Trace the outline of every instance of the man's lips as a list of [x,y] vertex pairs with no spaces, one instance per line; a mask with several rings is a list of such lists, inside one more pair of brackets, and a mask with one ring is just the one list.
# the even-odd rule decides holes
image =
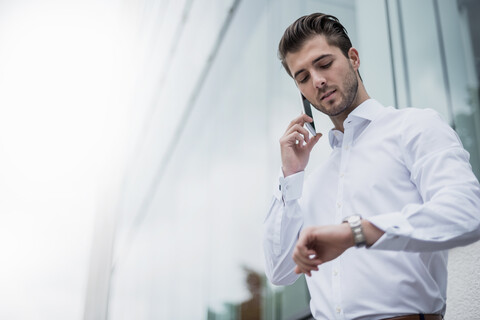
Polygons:
[[332,90],[328,92],[322,96],[320,100],[323,100],[327,98],[333,94],[335,91],[336,93],[336,90]]

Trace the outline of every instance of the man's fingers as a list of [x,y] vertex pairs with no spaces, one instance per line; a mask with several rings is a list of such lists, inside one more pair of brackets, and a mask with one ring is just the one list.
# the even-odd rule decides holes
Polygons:
[[310,242],[309,238],[311,233],[314,230],[310,228],[307,228],[302,231],[296,246],[293,252],[293,259],[297,266],[296,267],[295,272],[300,273],[304,273],[310,276],[312,271],[318,270],[318,266],[323,263],[318,257],[317,252],[308,245]]
[[304,142],[306,143],[305,141],[305,137],[301,134],[297,132],[294,132],[290,134],[287,139],[290,144],[295,145],[299,144],[297,145],[303,146]]
[[313,119],[305,114],[303,114],[299,116],[291,121],[288,126],[285,132],[285,136],[286,135],[294,129],[291,128],[296,127],[302,128],[302,132],[303,131],[306,133],[304,135],[308,136],[308,131],[305,131],[307,130],[303,128],[303,126],[305,123],[306,122],[311,122],[314,120]]
[[298,132],[293,132],[288,135],[281,138],[280,140],[280,144],[286,146],[296,146],[303,147],[307,145],[307,143],[305,140],[305,136]]
[[301,274],[303,273],[310,277],[311,276],[311,272],[309,271],[300,269],[297,265],[294,271],[296,272],[294,273]]
[[321,264],[321,260],[316,257],[315,252],[316,251],[306,249],[306,248],[297,247],[294,251],[293,258],[294,261],[301,272],[304,273],[314,270],[318,270],[318,265]]
[[295,253],[294,251],[293,257],[294,261],[298,264],[306,265],[315,266],[318,261],[318,258],[313,254],[303,254],[296,251]]
[[304,273],[305,274],[308,276],[311,276],[311,272],[312,271],[303,269],[297,265],[295,268],[295,273],[300,274]]
[[317,133],[316,136],[312,137],[307,145],[310,151],[311,151],[316,144],[322,136],[322,134],[321,133]]
[[305,122],[312,122],[313,120],[312,118],[305,114],[301,114],[301,115],[292,120],[289,125],[287,129],[288,131],[288,129],[296,124],[300,124],[302,127]]
[[295,124],[295,125],[287,129],[286,133],[284,134],[287,136],[292,134],[293,133],[299,133],[304,136],[303,141],[304,139],[307,143],[309,140],[309,133],[303,126],[299,124]]
[[312,270],[318,270],[318,265],[322,264],[321,263],[321,260],[317,258],[312,259],[308,258],[301,258],[303,259],[298,259],[295,261],[297,265],[298,266],[303,269]]
[[[295,272],[298,274],[303,273],[309,275],[307,276],[311,276],[311,272],[313,271],[317,271],[319,270],[318,265],[311,266],[309,265],[297,264],[297,265],[295,268]],[[321,264],[320,262],[319,264]]]

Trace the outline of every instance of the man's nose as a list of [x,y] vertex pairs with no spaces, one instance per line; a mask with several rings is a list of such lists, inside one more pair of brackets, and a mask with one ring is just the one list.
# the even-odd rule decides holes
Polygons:
[[326,80],[325,77],[320,74],[316,74],[312,75],[313,84],[315,88],[319,89],[323,88],[326,84]]

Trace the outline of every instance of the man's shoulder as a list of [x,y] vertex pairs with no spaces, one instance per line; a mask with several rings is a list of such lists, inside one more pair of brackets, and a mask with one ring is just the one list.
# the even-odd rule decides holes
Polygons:
[[402,108],[387,107],[384,109],[387,109],[389,113],[394,113],[400,115],[398,116],[403,116],[407,117],[412,116],[418,116],[427,117],[438,116],[439,114],[437,111],[431,108],[406,107]]
[[388,107],[382,118],[384,120],[397,121],[399,126],[404,127],[425,127],[426,123],[435,122],[445,123],[445,121],[441,115],[435,110],[430,108],[421,108],[411,107],[396,109],[392,107]]
[[401,124],[396,129],[399,134],[402,145],[409,146],[413,144],[421,145],[423,149],[430,150],[435,145],[439,147],[458,145],[462,145],[457,134],[440,113],[433,109],[429,108],[406,108],[398,111],[402,116]]

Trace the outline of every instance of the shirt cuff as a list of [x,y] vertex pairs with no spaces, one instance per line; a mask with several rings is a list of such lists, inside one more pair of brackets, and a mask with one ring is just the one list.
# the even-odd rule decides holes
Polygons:
[[372,249],[395,250],[403,250],[406,246],[410,239],[410,235],[415,231],[403,214],[399,212],[395,212],[391,213],[385,214],[365,218],[367,220],[378,228],[385,232],[370,248]]
[[285,201],[285,202],[295,200],[300,198],[302,194],[303,188],[304,175],[304,171],[303,171],[284,177],[282,169],[280,171],[279,178],[279,182],[274,194],[277,199]]

